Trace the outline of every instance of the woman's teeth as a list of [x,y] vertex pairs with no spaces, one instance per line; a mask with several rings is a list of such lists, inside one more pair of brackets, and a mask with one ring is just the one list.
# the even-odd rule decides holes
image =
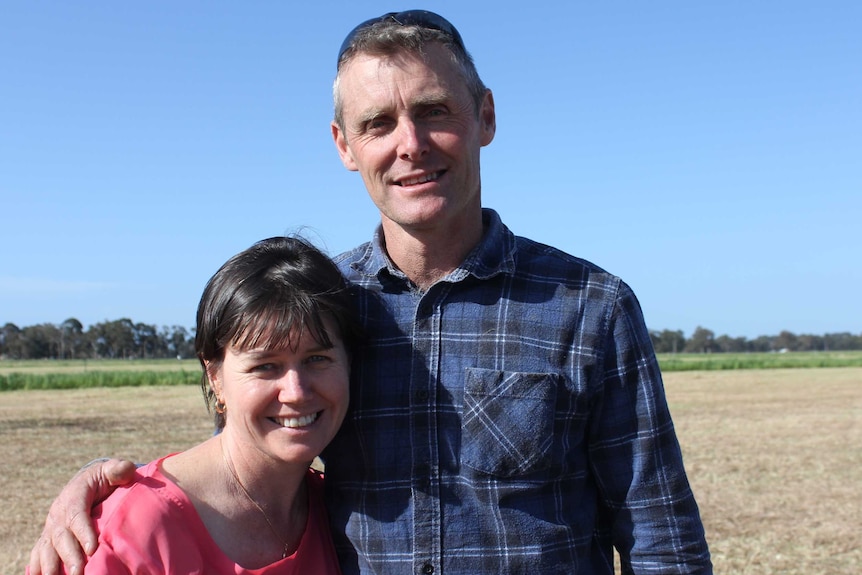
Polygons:
[[294,428],[299,428],[312,424],[318,417],[320,413],[315,413],[310,415],[300,417],[282,418],[272,418],[275,422],[283,427]]

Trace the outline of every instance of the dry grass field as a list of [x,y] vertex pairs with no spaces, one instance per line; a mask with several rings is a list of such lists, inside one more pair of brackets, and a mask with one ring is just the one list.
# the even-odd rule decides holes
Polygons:
[[[716,574],[857,575],[862,569],[862,368],[838,368],[668,373],[665,379],[672,410],[684,450],[689,475],[700,504],[714,560]],[[211,433],[211,425],[196,386],[7,392],[0,393],[0,504],[0,574],[22,573],[30,550],[51,500],[68,478],[84,463],[98,455],[115,455],[142,462],[192,444]]]

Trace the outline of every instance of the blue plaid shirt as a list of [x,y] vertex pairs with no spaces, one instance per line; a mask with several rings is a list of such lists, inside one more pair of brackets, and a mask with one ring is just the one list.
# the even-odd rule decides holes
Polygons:
[[353,287],[369,340],[354,357],[350,410],[342,430],[324,454],[331,520],[344,573],[431,574],[524,573],[613,574],[613,545],[621,552],[624,573],[711,573],[711,565],[698,510],[685,474],[658,367],[637,300],[627,284],[590,263],[512,234],[492,210],[484,210],[485,237],[460,267],[423,293],[387,260],[379,229],[373,241],[336,258]]

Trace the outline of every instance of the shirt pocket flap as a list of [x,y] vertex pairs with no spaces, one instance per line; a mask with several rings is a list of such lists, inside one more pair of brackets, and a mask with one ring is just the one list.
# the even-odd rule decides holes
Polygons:
[[549,452],[552,445],[556,396],[562,378],[558,374],[511,372],[468,367],[466,374],[463,415],[462,420],[461,463],[483,473],[504,477],[520,475],[545,468],[549,465]]

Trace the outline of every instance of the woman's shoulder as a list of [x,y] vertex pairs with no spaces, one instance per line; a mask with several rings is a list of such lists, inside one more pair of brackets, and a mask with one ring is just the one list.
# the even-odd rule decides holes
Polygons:
[[192,504],[179,487],[161,473],[160,463],[166,458],[162,458],[138,468],[133,483],[118,489],[93,511],[99,536],[99,545],[95,554],[91,559],[94,566],[103,566],[102,572],[121,572],[121,566],[132,572],[157,572],[166,567],[198,561],[202,555],[195,551],[202,537],[200,523]]
[[112,521],[122,521],[128,515],[134,513],[140,520],[153,515],[159,515],[164,511],[163,506],[176,504],[185,505],[187,499],[181,490],[161,473],[160,466],[162,461],[171,456],[166,456],[137,468],[133,481],[127,485],[119,487],[104,501],[94,509],[94,519],[99,523],[108,524]]

